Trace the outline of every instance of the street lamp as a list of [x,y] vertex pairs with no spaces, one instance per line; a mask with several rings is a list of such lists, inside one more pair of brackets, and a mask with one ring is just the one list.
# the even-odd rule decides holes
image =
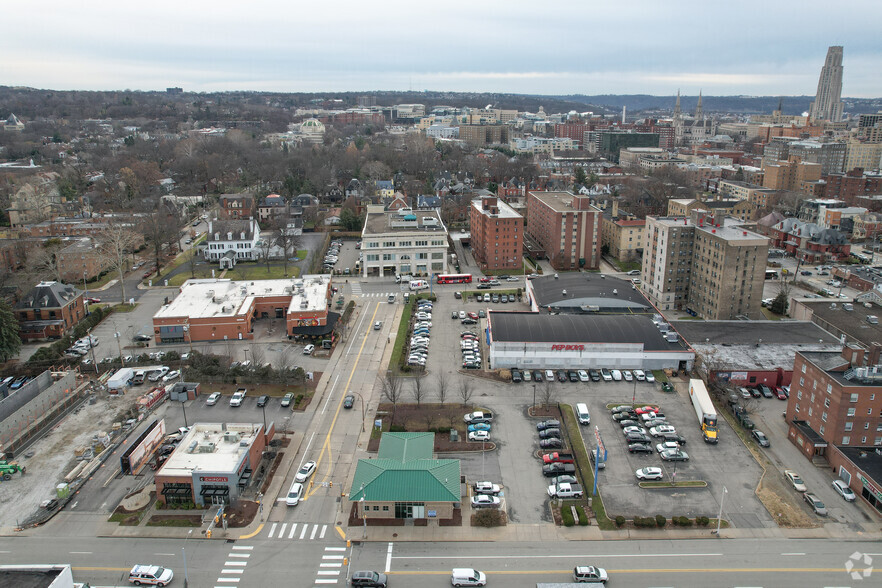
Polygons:
[[722,516],[724,499],[727,493],[727,489],[724,485],[723,491],[721,495],[720,508],[718,517],[718,521],[717,528],[715,533],[718,537],[719,535],[721,524],[721,520]]
[[183,412],[184,424],[185,428],[188,427],[188,423],[186,415],[185,404],[187,398],[187,394],[186,390],[184,390],[185,396],[184,395],[184,400],[181,401],[182,411]]
[[249,351],[246,347],[244,350],[244,355],[246,363],[248,360],[247,358],[248,352]]
[[194,530],[190,529],[185,539],[184,545],[182,547],[182,553],[184,572],[184,588],[187,588],[188,584],[188,575],[186,559],[186,553],[185,548],[187,539],[189,539],[193,531]]
[[350,390],[349,392],[358,396],[361,402],[362,414],[362,432],[365,432],[365,403],[364,399],[360,393]]

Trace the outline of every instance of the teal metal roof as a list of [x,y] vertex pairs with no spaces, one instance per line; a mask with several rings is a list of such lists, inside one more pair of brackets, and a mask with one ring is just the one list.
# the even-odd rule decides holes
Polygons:
[[377,457],[381,459],[390,459],[405,462],[416,459],[429,459],[433,458],[434,440],[434,433],[426,432],[387,432],[382,434]]

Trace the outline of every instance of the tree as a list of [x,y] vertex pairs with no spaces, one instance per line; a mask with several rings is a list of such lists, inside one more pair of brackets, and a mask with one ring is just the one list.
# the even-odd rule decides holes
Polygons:
[[574,181],[576,184],[585,185],[588,180],[588,176],[584,170],[581,166],[576,166],[574,170]]
[[546,379],[542,388],[540,397],[542,401],[543,406],[546,407],[551,404],[553,399],[555,395],[556,387],[550,379]]
[[426,394],[426,390],[423,385],[422,378],[421,376],[416,376],[412,381],[412,392],[414,399],[419,407],[423,398]]
[[779,315],[786,315],[788,311],[789,306],[790,284],[783,280],[779,284],[779,291],[769,307],[772,312]]
[[385,399],[392,404],[393,409],[392,412],[391,423],[394,423],[397,404],[401,397],[402,389],[402,384],[400,376],[395,375],[391,370],[387,370],[380,378],[380,385],[382,394]]
[[459,382],[458,391],[461,398],[464,406],[468,405],[474,392],[471,379],[466,378],[460,378]]
[[363,225],[363,217],[359,216],[352,210],[348,208],[342,208],[340,215],[340,223],[342,227],[348,231],[355,231],[361,229]]
[[4,300],[0,299],[0,357],[4,362],[18,354],[22,345],[19,335],[19,324],[10,305]]
[[442,371],[438,371],[436,375],[437,396],[440,404],[442,405],[444,404],[448,389],[448,383],[446,373]]
[[259,258],[266,264],[267,272],[270,272],[270,259],[273,246],[273,240],[270,238],[261,238],[257,244]]
[[138,240],[137,236],[131,229],[130,225],[111,221],[106,226],[99,237],[98,250],[106,259],[110,268],[118,273],[118,277],[121,289],[122,304],[126,302],[126,294],[124,278],[125,271],[129,265],[128,255],[133,249]]
[[149,211],[141,217],[140,231],[152,246],[155,264],[157,269],[157,276],[161,275],[161,256],[163,245],[171,240],[176,242],[180,236],[177,214],[164,204],[160,203],[157,209]]

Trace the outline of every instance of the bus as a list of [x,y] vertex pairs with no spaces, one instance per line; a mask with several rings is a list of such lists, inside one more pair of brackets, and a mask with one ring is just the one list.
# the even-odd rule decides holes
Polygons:
[[436,283],[441,284],[464,283],[472,283],[472,274],[438,274],[436,277]]
[[766,270],[765,273],[765,279],[768,280],[775,280],[779,278],[779,274],[777,270]]

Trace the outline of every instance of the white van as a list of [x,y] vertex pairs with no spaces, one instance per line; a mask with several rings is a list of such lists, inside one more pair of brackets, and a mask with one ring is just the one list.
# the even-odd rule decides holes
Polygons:
[[418,290],[425,289],[429,288],[429,283],[425,280],[412,280],[409,284],[410,290]]
[[469,568],[456,568],[452,570],[451,583],[454,586],[486,586],[486,575],[482,572]]
[[586,404],[582,403],[578,403],[576,406],[576,414],[578,421],[581,425],[586,425],[590,424],[590,414]]

